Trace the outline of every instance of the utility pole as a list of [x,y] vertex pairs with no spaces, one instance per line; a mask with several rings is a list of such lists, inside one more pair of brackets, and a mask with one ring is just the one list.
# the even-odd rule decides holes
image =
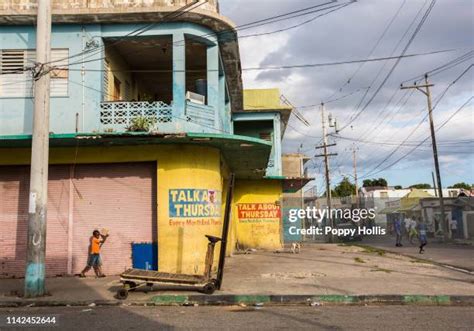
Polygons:
[[432,178],[433,186],[435,194],[435,197],[438,197],[437,189],[434,175],[434,173],[432,170],[431,175],[432,173]]
[[34,84],[34,112],[31,159],[30,187],[29,196],[28,222],[27,255],[25,277],[25,297],[35,297],[42,296],[46,293],[45,286],[45,261],[47,206],[48,163],[49,153],[49,119],[50,97],[50,75],[47,66],[50,61],[51,25],[51,0],[38,0],[36,50],[36,65],[33,76]]
[[359,207],[359,203],[358,188],[358,184],[357,169],[356,152],[358,148],[355,147],[355,144],[354,144],[352,149],[353,155],[353,159],[354,177],[355,191],[356,203],[357,207]]
[[428,80],[428,74],[425,74],[425,84],[417,86],[415,82],[413,86],[401,86],[401,89],[416,89],[424,94],[427,98],[428,110],[433,153],[436,174],[439,203],[440,205],[441,216],[440,221],[443,227],[444,240],[447,241],[449,240],[450,236],[448,220],[445,219],[445,213],[443,197],[442,186],[439,166],[438,155],[435,132],[432,113],[432,104],[430,88],[435,84],[430,84]]
[[[334,153],[328,153],[328,147],[337,145],[333,144],[328,145],[327,136],[327,131],[325,113],[324,103],[321,103],[321,114],[322,124],[323,142],[323,146],[316,146],[316,149],[323,148],[323,154],[315,155],[315,157],[324,157],[325,168],[326,188],[326,196],[328,212],[329,227],[334,228],[334,222],[331,214],[332,204],[330,177],[329,156],[334,156],[338,154]],[[330,243],[334,242],[332,233],[328,238]]]

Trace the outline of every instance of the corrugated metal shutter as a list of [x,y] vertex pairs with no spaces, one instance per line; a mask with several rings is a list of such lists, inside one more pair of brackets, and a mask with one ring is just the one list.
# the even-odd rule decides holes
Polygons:
[[27,224],[28,201],[24,198],[28,196],[29,184],[29,178],[25,175],[27,174],[26,167],[0,167],[0,227],[3,229],[0,232],[0,276],[10,276],[21,277],[25,271]]
[[[28,213],[29,167],[0,167],[0,225],[2,229],[0,236],[0,275],[20,277],[24,276],[25,269]],[[51,166],[49,173],[48,214],[46,249],[46,270],[48,276],[67,274],[67,230],[69,191],[68,182],[69,171],[67,166]]]
[[[66,274],[68,263],[68,237],[72,237],[72,273],[79,273],[86,264],[88,249],[88,241],[94,228],[109,228],[111,235],[103,248],[104,273],[117,274],[131,266],[131,242],[156,242],[156,166],[152,163],[131,163],[129,164],[106,164],[51,166],[49,173],[48,212],[46,256],[46,270],[48,276]],[[0,248],[0,276],[15,277],[23,277],[25,270],[28,209],[29,167],[23,166],[8,167],[2,166],[0,170]],[[70,180],[71,168],[74,168],[74,179]],[[70,223],[72,228],[71,236],[67,236]],[[73,200],[69,199],[72,190]]]
[[153,178],[156,178],[156,166],[151,163],[125,163],[123,164],[97,165],[82,165],[75,168],[74,179],[73,273],[79,273],[86,264],[90,238],[94,229],[106,228],[110,230],[110,236],[102,249],[103,271],[107,274],[118,274],[132,266],[131,255],[131,242],[151,242],[156,237],[155,196],[154,182]]

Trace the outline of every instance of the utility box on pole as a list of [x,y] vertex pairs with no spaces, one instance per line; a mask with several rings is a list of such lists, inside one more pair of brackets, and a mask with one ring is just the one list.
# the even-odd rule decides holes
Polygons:
[[34,112],[32,142],[30,183],[28,215],[27,255],[25,277],[25,297],[37,297],[45,294],[45,261],[46,239],[47,201],[49,142],[49,119],[50,97],[50,73],[51,17],[51,0],[38,0],[38,6],[36,44],[36,62],[33,72],[34,94]]

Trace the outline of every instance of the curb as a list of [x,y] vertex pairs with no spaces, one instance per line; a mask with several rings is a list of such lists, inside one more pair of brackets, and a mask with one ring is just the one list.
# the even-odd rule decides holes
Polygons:
[[367,247],[383,251],[387,253],[406,257],[425,263],[427,263],[448,269],[472,275],[474,274],[474,270],[468,268],[450,264],[443,263],[423,258],[409,254],[388,249],[375,246],[368,244],[353,244],[353,246],[357,246],[362,248]]
[[474,296],[424,295],[157,295],[146,301],[114,300],[78,301],[28,300],[22,300],[0,301],[0,308],[13,307],[44,307],[79,306],[83,307],[108,306],[212,306],[249,305],[257,306],[268,305],[309,305],[313,306],[368,305],[407,305],[430,306],[474,306]]

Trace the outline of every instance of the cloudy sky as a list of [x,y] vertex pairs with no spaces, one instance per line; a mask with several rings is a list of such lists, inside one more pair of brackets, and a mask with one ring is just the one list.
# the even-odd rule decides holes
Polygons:
[[[244,88],[277,87],[299,110],[312,126],[306,126],[293,115],[284,139],[284,152],[304,151],[308,155],[317,154],[313,147],[321,142],[321,115],[319,107],[304,107],[326,102],[326,108],[337,120],[341,131],[338,138],[329,138],[338,144],[332,151],[340,154],[331,160],[333,182],[337,182],[345,175],[353,173],[351,147],[357,147],[358,170],[359,178],[385,177],[391,185],[407,186],[416,183],[432,183],[431,176],[434,166],[430,139],[409,154],[413,147],[429,136],[429,124],[427,120],[426,97],[416,90],[399,90],[400,83],[438,67],[465,54],[464,61],[431,77],[434,104],[452,82],[474,62],[473,53],[467,53],[474,49],[474,0],[438,0],[420,30],[407,49],[406,54],[425,53],[442,50],[452,50],[448,52],[401,59],[378,93],[374,95],[397,60],[344,65],[277,70],[243,71]],[[331,9],[248,29],[239,29],[242,68],[322,63],[401,55],[432,0],[360,0],[350,5],[317,18]],[[443,187],[462,181],[474,184],[474,102],[472,99],[437,132]],[[238,26],[324,3],[331,0],[220,0],[221,13],[232,19]],[[471,67],[457,82],[449,87],[433,112],[436,127],[452,116],[473,94],[474,67]],[[311,160],[311,172],[317,179],[311,185],[323,186],[321,157]],[[325,7],[346,3],[350,0],[341,0]]]

